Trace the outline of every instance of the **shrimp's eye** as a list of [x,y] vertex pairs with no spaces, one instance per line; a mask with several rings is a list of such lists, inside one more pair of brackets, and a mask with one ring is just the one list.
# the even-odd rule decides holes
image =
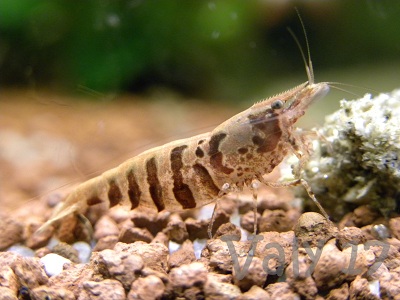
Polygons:
[[282,108],[283,106],[284,105],[282,100],[278,100],[274,101],[271,105],[271,107],[273,110],[277,110]]

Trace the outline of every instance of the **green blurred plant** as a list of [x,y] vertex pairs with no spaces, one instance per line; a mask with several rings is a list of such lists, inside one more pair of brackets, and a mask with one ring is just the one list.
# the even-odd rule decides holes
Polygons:
[[[118,1],[100,0],[77,1],[59,0],[1,0],[0,5],[0,82],[3,86],[16,85],[29,86],[62,87],[68,91],[74,91],[80,86],[102,92],[141,91],[153,86],[164,86],[197,95],[236,99],[264,84],[269,84],[277,78],[298,73],[305,76],[299,52],[285,27],[299,27],[300,23],[293,8],[297,5],[305,21],[310,40],[314,64],[321,68],[344,64],[368,62],[397,58],[400,51],[399,2],[381,2],[375,7],[370,7],[372,2],[348,1],[309,2],[301,1],[278,3],[272,1],[242,0],[196,1],[170,0],[122,0]],[[297,30],[299,39],[303,40],[302,32]]]

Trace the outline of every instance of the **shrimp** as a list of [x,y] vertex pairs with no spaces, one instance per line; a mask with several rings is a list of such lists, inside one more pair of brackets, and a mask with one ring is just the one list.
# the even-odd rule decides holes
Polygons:
[[232,189],[241,191],[245,185],[249,186],[256,179],[272,187],[305,183],[301,178],[292,183],[270,183],[265,181],[262,176],[271,172],[288,154],[293,153],[299,156],[301,161],[306,160],[308,150],[301,133],[296,132],[293,126],[305,112],[310,104],[326,95],[329,90],[329,83],[315,83],[308,81],[287,91],[257,103],[219,125],[212,131],[185,139],[177,140],[144,152],[126,161],[117,167],[109,170],[100,175],[81,184],[56,208],[50,219],[39,228],[39,232],[71,214],[83,214],[89,206],[106,202],[110,208],[117,205],[122,205],[131,209],[145,207],[160,211],[164,210],[175,211],[203,206],[214,201]]

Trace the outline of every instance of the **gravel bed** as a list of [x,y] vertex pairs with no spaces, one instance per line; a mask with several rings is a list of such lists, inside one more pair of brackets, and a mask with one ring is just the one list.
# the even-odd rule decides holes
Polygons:
[[[29,217],[22,221],[16,221],[6,215],[1,216],[0,223],[3,232],[0,241],[0,281],[0,299],[344,299],[396,299],[400,293],[400,216],[386,220],[367,206],[362,206],[347,215],[336,224],[326,220],[318,213],[310,212],[302,214],[289,205],[291,198],[287,195],[280,196],[274,190],[262,190],[258,207],[258,225],[260,233],[255,236],[245,229],[252,230],[254,219],[249,195],[244,194],[239,197],[225,197],[217,210],[213,239],[207,237],[208,219],[203,219],[212,212],[212,207],[178,213],[143,211],[126,211],[120,206],[107,211],[100,206],[91,208],[86,214],[94,225],[92,235],[86,225],[75,218],[67,218],[56,231],[50,230],[38,236],[33,234],[39,223],[36,216]],[[380,224],[388,231],[383,237],[376,228]],[[51,211],[51,196],[46,210]]]

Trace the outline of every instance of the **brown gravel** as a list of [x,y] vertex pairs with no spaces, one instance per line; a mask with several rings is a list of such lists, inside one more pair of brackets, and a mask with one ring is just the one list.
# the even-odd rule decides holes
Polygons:
[[164,293],[165,289],[165,286],[162,280],[158,277],[154,275],[150,275],[143,278],[139,278],[132,283],[130,290],[127,296],[127,300],[140,299],[160,299]]
[[[178,212],[128,211],[118,207],[108,210],[101,206],[91,208],[85,215],[93,225],[93,236],[82,221],[72,217],[63,220],[57,230],[49,230],[39,235],[32,234],[50,215],[56,204],[63,200],[68,191],[55,191],[38,200],[26,203],[26,199],[52,189],[51,182],[56,181],[59,185],[77,178],[77,173],[98,169],[102,161],[110,159],[109,154],[118,155],[128,152],[133,145],[139,146],[148,143],[148,137],[163,138],[160,128],[171,128],[171,119],[162,117],[156,120],[144,116],[152,115],[155,109],[151,104],[140,103],[140,109],[126,104],[108,106],[107,114],[101,109],[93,109],[93,104],[77,104],[67,108],[57,106],[50,109],[31,102],[23,108],[8,104],[2,107],[11,117],[0,119],[0,131],[8,127],[13,134],[0,142],[0,147],[12,145],[18,137],[34,148],[33,135],[48,127],[46,139],[67,142],[75,158],[64,156],[58,160],[37,158],[29,160],[31,156],[24,154],[24,169],[19,161],[6,160],[1,154],[0,225],[3,231],[0,240],[0,250],[5,251],[8,247],[17,245],[28,246],[35,251],[36,257],[26,257],[10,252],[0,252],[0,299],[56,299],[300,299],[400,299],[400,217],[395,213],[386,219],[378,212],[364,204],[345,216],[336,225],[316,213],[302,213],[290,205],[293,197],[289,190],[260,188],[257,210],[259,235],[252,237],[254,220],[251,193],[230,194],[219,202],[211,240],[207,237],[208,220],[198,220],[196,211]],[[73,263],[65,264],[60,274],[49,277],[39,259],[49,253],[56,253],[70,259]],[[78,240],[88,241],[92,238],[94,243],[89,263],[82,263],[71,244]],[[198,110],[188,109],[188,104],[181,104],[189,120],[198,120],[199,125],[210,110],[198,104]],[[195,248],[202,238],[205,245],[198,259],[195,254]],[[47,244],[54,235],[64,242],[54,247]],[[176,242],[182,246],[172,254],[168,248]],[[212,124],[224,118],[210,115],[209,119]],[[185,128],[199,127],[195,122],[186,122]],[[377,229],[382,228],[388,232],[388,236],[377,234]],[[61,164],[72,159],[74,166]],[[239,221],[230,217],[238,213]],[[371,287],[379,289],[379,297]],[[23,146],[16,144],[15,151]],[[275,181],[277,173],[270,177]]]
[[85,281],[82,286],[84,286],[79,295],[79,299],[105,299],[122,300],[126,299],[126,294],[121,282],[111,279],[105,279],[99,282],[93,281]]
[[338,248],[342,250],[350,244],[359,245],[359,244],[363,244],[366,242],[366,238],[364,233],[360,228],[354,227],[346,227],[341,230],[338,233],[336,239],[337,237],[337,244]]
[[336,236],[338,230],[336,226],[331,222],[327,220],[321,215],[313,212],[309,212],[301,215],[294,229],[295,234],[298,240],[299,245],[305,246],[306,244],[310,247],[320,246],[322,242],[323,246],[327,241]]
[[328,299],[326,300],[345,300],[349,299],[349,287],[348,283],[343,283],[339,288],[333,289],[330,291],[326,298]]
[[18,278],[11,267],[9,266],[4,265],[0,267],[0,286],[6,288],[10,290],[16,294],[20,287],[20,282]]
[[391,218],[389,222],[390,229],[393,236],[394,237],[398,239],[400,239],[400,217],[396,217],[398,218]]
[[187,264],[194,262],[196,259],[194,252],[193,244],[190,240],[186,240],[182,245],[182,247],[170,255],[169,260],[170,268],[175,268]]
[[240,300],[244,300],[261,299],[267,300],[271,299],[269,295],[265,290],[260,287],[256,285],[253,285],[249,290],[236,298],[236,299]]
[[4,250],[13,245],[22,241],[23,235],[23,224],[12,219],[10,217],[3,214],[0,214],[0,228],[5,232],[7,232],[7,234],[1,234],[0,237],[0,251]]

